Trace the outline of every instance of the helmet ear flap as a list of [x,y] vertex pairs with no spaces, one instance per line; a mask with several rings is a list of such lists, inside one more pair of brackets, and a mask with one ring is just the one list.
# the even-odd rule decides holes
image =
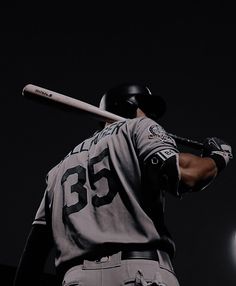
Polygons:
[[138,104],[134,96],[127,96],[123,95],[117,96],[116,97],[111,94],[107,93],[105,94],[104,94],[100,102],[99,107],[100,109],[108,111],[125,118],[134,118],[136,117],[136,113],[138,106]]
[[136,94],[136,100],[138,104],[138,106],[146,115],[148,117],[156,121],[161,117],[163,116],[163,115],[166,111],[166,103],[162,97],[158,94],[154,95],[150,95],[149,97],[145,97],[142,95],[138,94],[137,96]]
[[135,118],[136,116],[136,114],[138,106],[134,104],[128,100],[126,101],[124,101],[120,107],[120,108],[118,107],[117,109],[119,114],[117,114],[126,118]]

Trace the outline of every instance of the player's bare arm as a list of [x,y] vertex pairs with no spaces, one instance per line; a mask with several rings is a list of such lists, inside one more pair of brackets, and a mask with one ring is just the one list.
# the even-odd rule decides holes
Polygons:
[[214,137],[205,139],[203,150],[201,157],[192,154],[186,153],[181,153],[179,156],[179,161],[180,175],[182,183],[189,188],[196,191],[204,189],[227,165],[229,161],[233,157],[232,153],[231,146],[221,139]]
[[192,188],[196,187],[200,183],[205,185],[206,181],[211,181],[217,174],[217,167],[215,161],[211,158],[208,157],[202,158],[198,156],[188,153],[181,153],[179,156],[179,160],[180,174],[181,180],[187,187]]

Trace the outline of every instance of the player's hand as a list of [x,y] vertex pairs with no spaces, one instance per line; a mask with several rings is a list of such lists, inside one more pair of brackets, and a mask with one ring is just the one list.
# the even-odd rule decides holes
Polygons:
[[214,160],[216,164],[218,169],[218,173],[223,169],[226,167],[230,160],[231,159],[233,158],[232,149],[230,145],[221,139],[216,137],[209,137],[204,140],[203,144],[202,157],[210,157]]

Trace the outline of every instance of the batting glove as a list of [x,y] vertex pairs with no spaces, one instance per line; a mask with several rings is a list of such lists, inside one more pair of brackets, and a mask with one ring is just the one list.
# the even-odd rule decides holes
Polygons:
[[212,158],[215,162],[217,166],[218,170],[218,173],[222,171],[233,157],[232,150],[231,146],[223,140],[216,137],[209,137],[211,138],[206,138],[203,143],[202,157],[208,157]]

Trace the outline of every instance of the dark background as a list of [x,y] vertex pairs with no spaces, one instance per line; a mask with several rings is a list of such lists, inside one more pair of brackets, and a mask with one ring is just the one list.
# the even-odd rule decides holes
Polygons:
[[[25,99],[21,94],[23,87],[30,83],[97,105],[103,93],[113,85],[126,81],[136,81],[148,85],[153,93],[160,92],[167,102],[168,110],[159,123],[169,132],[201,141],[208,136],[217,136],[229,142],[235,150],[236,143],[234,123],[236,118],[234,98],[236,89],[235,82],[235,27],[233,9],[227,3],[215,2],[213,7],[199,6],[192,4],[161,7],[140,6],[136,5],[136,9],[125,6],[96,7],[91,3],[91,7],[56,7],[50,8],[46,5],[27,7],[10,5],[9,9],[2,10],[1,25],[1,143],[1,211],[0,270],[6,274],[5,266],[11,269],[8,278],[10,282],[20,257],[27,235],[45,188],[45,174],[76,145],[96,130],[99,123],[85,115],[66,112]],[[182,286],[193,285],[236,285],[236,242],[232,241],[236,233],[235,216],[235,162],[231,162],[228,167],[205,192],[187,196],[180,201],[168,195],[166,211],[167,224],[176,242],[177,249],[175,261],[175,268]],[[45,273],[54,272],[50,259]],[[179,146],[181,150],[196,152],[196,150]]]

